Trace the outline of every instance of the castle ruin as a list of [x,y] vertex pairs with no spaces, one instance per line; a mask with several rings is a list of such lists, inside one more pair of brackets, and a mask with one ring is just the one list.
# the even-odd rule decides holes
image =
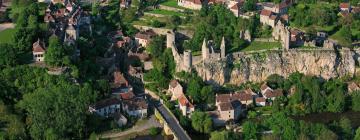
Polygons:
[[187,72],[191,72],[192,68],[193,61],[192,58],[192,54],[191,50],[186,50],[185,49],[184,54],[180,54],[176,46],[176,32],[172,31],[168,31],[166,35],[167,37],[166,42],[167,48],[171,48],[172,52],[176,65],[176,71],[178,72],[183,71]]

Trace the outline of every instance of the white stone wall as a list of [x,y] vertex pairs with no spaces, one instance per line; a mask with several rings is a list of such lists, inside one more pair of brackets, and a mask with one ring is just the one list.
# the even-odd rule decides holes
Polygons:
[[36,62],[43,62],[45,57],[45,53],[43,52],[33,52],[33,60]]

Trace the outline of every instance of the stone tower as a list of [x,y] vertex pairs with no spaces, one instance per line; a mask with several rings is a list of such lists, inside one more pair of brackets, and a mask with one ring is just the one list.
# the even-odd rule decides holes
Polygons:
[[192,63],[192,54],[191,50],[186,50],[185,52],[184,50],[183,63],[183,70],[187,72],[190,72],[191,71]]
[[284,39],[283,40],[283,46],[284,50],[289,50],[290,46],[290,39],[291,35],[289,29],[290,28],[285,28],[285,30],[283,34]]
[[226,57],[226,53],[225,40],[223,36],[222,39],[222,40],[220,48],[221,49],[221,53],[220,56],[221,54],[221,58],[225,58]]
[[168,31],[166,35],[167,35],[167,43],[166,41],[167,48],[170,48],[175,47],[175,32],[171,31]]
[[202,45],[202,59],[205,60],[209,58],[209,51],[206,40],[205,38]]

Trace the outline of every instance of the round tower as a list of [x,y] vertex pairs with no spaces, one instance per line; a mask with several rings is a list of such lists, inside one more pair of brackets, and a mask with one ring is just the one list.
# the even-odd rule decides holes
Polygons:
[[191,50],[185,50],[184,53],[183,61],[184,65],[183,66],[185,71],[189,72],[191,70],[192,64],[192,54]]
[[175,46],[175,33],[172,31],[168,31],[167,34],[167,44],[166,42],[167,48],[171,48]]

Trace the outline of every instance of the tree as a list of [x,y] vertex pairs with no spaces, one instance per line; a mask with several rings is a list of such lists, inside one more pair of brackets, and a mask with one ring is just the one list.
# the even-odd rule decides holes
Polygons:
[[92,8],[91,12],[93,16],[95,16],[99,14],[101,12],[99,11],[100,3],[98,2],[93,2],[92,4]]
[[246,140],[257,139],[256,133],[257,133],[258,128],[257,124],[252,122],[253,121],[246,121],[243,125],[243,138]]
[[356,131],[356,133],[354,139],[355,140],[360,140],[360,127],[358,127]]
[[120,9],[120,1],[116,0],[110,0],[108,3],[108,9],[106,10],[107,14],[106,12],[106,16],[105,18],[107,22],[111,25],[116,28],[120,28],[122,23],[121,21],[120,14],[121,16]]
[[149,44],[147,48],[147,50],[153,57],[157,58],[161,56],[165,49],[164,42],[165,44],[165,40],[164,37],[160,36],[157,36],[153,38]]
[[81,87],[76,86],[71,83],[66,83],[66,81],[61,81],[55,85],[49,84],[44,88],[40,88],[31,93],[24,95],[23,99],[19,103],[19,107],[27,111],[27,119],[31,119],[31,122],[29,122],[29,131],[33,139],[42,139],[50,137],[52,138],[56,137],[63,138],[69,137],[82,139],[83,136],[82,133],[84,131],[86,116],[87,109],[90,102],[94,101],[96,95],[92,90],[89,84],[85,84]]
[[17,60],[15,51],[11,45],[9,44],[0,44],[0,70],[3,67],[15,66],[13,65],[17,64]]
[[252,11],[256,10],[256,1],[254,0],[246,0],[244,4],[244,10],[247,11]]
[[[18,139],[26,139],[26,133],[25,126],[22,122],[19,116],[18,116],[14,114],[10,111],[9,106],[6,106],[0,99],[0,137],[1,138],[13,140]],[[2,135],[1,133],[4,132],[5,132],[3,136],[1,136]]]
[[284,80],[285,79],[281,76],[277,74],[273,74],[271,75],[268,77],[267,77],[266,81],[269,86],[275,89],[278,88],[283,88]]
[[240,138],[235,134],[230,131],[215,131],[211,133],[210,140],[236,140]]
[[346,102],[345,100],[345,96],[343,92],[344,90],[340,88],[336,88],[338,89],[333,90],[327,98],[328,103],[327,107],[328,111],[333,112],[341,112],[345,110],[345,106]]
[[179,17],[181,16],[174,15],[170,17],[170,21],[173,26],[176,27],[180,25],[182,21],[183,20]]
[[211,86],[204,86],[201,90],[201,95],[203,102],[206,102],[208,104],[214,104],[215,102],[215,96],[213,91],[213,87]]
[[338,33],[338,38],[341,44],[342,45],[346,46],[350,46],[352,41],[352,37],[351,30],[349,25],[345,25],[338,31],[337,35]]
[[358,92],[353,92],[351,96],[352,102],[352,110],[356,111],[360,111],[360,93]]
[[352,131],[351,122],[348,118],[342,117],[344,118],[341,118],[339,122],[339,126],[341,129],[341,134],[344,139],[352,139]]
[[136,16],[137,8],[131,7],[130,8],[121,10],[122,14],[122,19],[124,23],[130,23],[136,19],[137,15]]
[[193,112],[191,116],[192,122],[192,126],[197,132],[204,133],[210,133],[212,129],[212,120],[208,114],[204,112],[194,111],[196,112]]
[[48,65],[55,66],[59,66],[64,63],[62,61],[65,56],[66,55],[62,45],[61,46],[59,39],[55,36],[51,36],[49,40],[49,46],[45,54],[45,61]]
[[[203,99],[201,95],[202,85],[202,80],[196,77],[196,78],[191,79],[187,86],[187,88],[186,93],[193,99],[195,103],[200,103]],[[204,90],[203,92],[205,92]]]

